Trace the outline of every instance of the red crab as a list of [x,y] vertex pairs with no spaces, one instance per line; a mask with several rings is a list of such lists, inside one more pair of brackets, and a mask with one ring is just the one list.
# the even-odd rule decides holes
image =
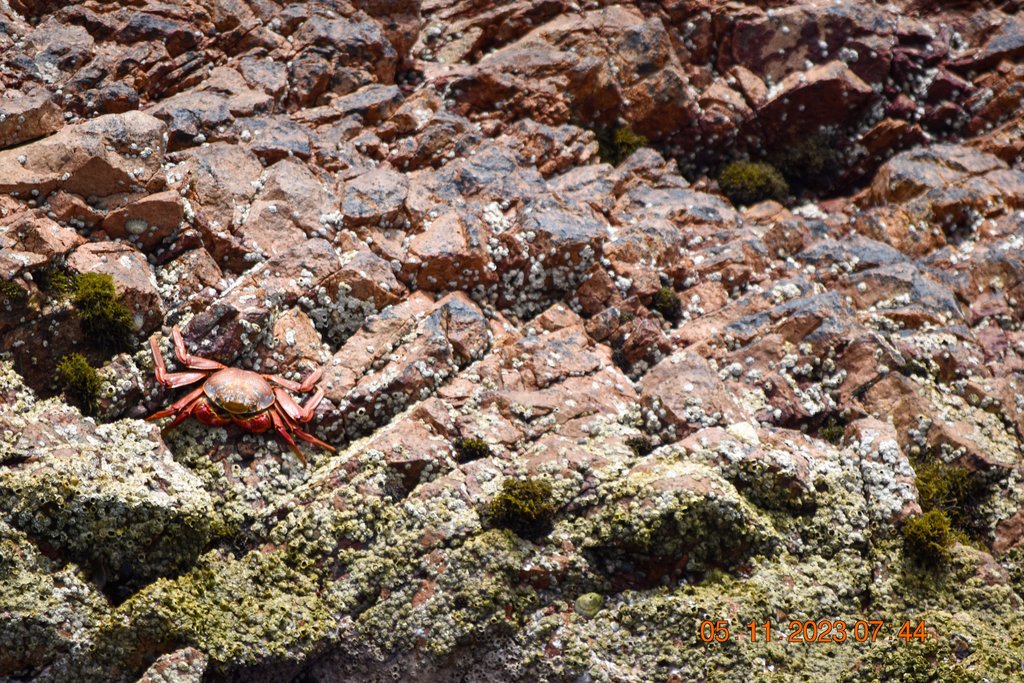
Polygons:
[[263,433],[272,428],[284,439],[302,462],[306,461],[291,435],[334,452],[335,448],[299,428],[297,424],[308,424],[324,394],[320,389],[301,407],[284,389],[307,394],[323,374],[320,368],[300,383],[276,375],[264,374],[226,366],[214,360],[193,356],[188,353],[177,325],[171,330],[176,357],[189,371],[168,373],[155,336],[150,339],[157,381],[169,388],[181,387],[203,380],[202,384],[168,407],[149,416],[148,421],[175,415],[166,429],[172,428],[191,415],[204,424],[215,426],[234,424],[250,432]]

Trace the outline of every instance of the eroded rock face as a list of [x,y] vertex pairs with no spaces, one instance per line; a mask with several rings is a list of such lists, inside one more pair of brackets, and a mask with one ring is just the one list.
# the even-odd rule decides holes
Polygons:
[[[936,680],[1019,680],[1024,550],[1024,333],[1021,21],[1007,11],[965,3],[705,2],[609,5],[528,0],[499,3],[400,0],[286,4],[271,0],[162,3],[11,3],[0,6],[0,679],[64,682],[206,681],[748,681],[812,671],[823,680],[929,671]],[[301,443],[303,463],[277,435],[185,421],[165,431],[139,419],[201,390],[202,371],[180,390],[156,383],[148,340],[156,339],[172,372],[185,370],[170,345],[171,325],[179,326],[188,354],[295,382],[322,371],[314,390],[276,395],[277,403],[319,401],[305,429],[338,451]],[[925,619],[930,640],[768,650],[738,640],[709,657],[698,628],[702,620],[767,621],[781,634],[791,620]],[[786,200],[735,207],[707,174],[740,157],[777,164],[792,187]],[[119,305],[136,332],[104,345],[83,318]],[[936,514],[951,525],[930,556],[902,536]],[[77,282],[88,273],[110,276],[114,292],[99,304],[82,302]],[[95,380],[57,370],[73,352],[97,369]],[[510,491],[543,491],[541,500],[509,499]]]

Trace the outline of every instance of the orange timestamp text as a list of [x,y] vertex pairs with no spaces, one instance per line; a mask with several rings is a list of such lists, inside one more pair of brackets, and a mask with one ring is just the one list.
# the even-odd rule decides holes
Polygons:
[[782,624],[775,626],[768,620],[761,622],[754,620],[744,625],[738,625],[734,628],[729,620],[704,620],[700,622],[698,636],[703,643],[722,643],[738,639],[754,642],[771,642],[773,638],[777,641],[797,643],[852,642],[862,643],[896,639],[906,641],[927,639],[928,635],[924,621],[905,621],[898,625],[880,620],[861,620],[853,621],[822,619],[818,620],[790,620],[786,629]]

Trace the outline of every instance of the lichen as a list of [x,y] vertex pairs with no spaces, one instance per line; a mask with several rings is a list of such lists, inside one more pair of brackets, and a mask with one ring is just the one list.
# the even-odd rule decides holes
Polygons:
[[27,681],[53,661],[88,642],[89,634],[104,610],[106,602],[89,584],[74,565],[55,564],[38,552],[26,535],[13,529],[0,519],[0,610],[3,626],[0,630],[0,678],[7,680],[22,679]]
[[165,643],[180,643],[194,646],[209,656],[213,667],[243,667],[274,659],[298,660],[318,648],[336,623],[320,597],[318,586],[302,574],[289,567],[280,553],[254,552],[237,559],[228,554],[213,550],[200,558],[190,571],[174,579],[161,578],[131,597],[111,614],[97,639],[98,643],[92,659],[108,661],[116,656],[129,663],[142,661],[152,654],[147,648],[160,647]]

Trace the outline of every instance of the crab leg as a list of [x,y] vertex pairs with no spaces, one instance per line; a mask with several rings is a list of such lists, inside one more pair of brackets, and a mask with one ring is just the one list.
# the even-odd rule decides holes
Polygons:
[[228,366],[213,360],[190,355],[185,347],[183,338],[177,325],[172,326],[172,335],[174,346],[175,354],[180,363],[193,370],[203,370],[208,371],[222,369]]
[[320,378],[323,372],[322,366],[305,378],[301,383],[293,381],[277,375],[264,375],[264,377],[291,391],[299,393],[305,393],[309,392]]
[[319,446],[331,452],[336,452],[336,448],[329,444],[308,433],[297,427],[293,429],[295,436],[308,442]]
[[203,387],[201,386],[190,392],[167,408],[152,414],[145,420],[152,421],[178,413],[174,419],[165,429],[168,429],[178,424],[189,416],[194,408],[196,403],[203,395]]
[[291,435],[288,432],[288,427],[285,421],[277,411],[272,408],[267,412],[269,412],[273,425],[276,431],[289,445],[291,449],[303,464],[307,463],[305,456],[301,452]]
[[283,390],[275,388],[274,392],[278,403],[283,409],[286,415],[293,420],[303,423],[307,423],[312,419],[316,407],[324,397],[324,393],[322,389],[307,400],[304,406],[299,406],[294,399]]
[[158,382],[167,387],[171,388],[175,388],[187,385],[205,378],[209,373],[205,371],[201,371],[170,373],[167,371],[165,363],[159,348],[159,344],[155,337],[150,337],[150,344],[154,360],[155,368],[155,375]]

